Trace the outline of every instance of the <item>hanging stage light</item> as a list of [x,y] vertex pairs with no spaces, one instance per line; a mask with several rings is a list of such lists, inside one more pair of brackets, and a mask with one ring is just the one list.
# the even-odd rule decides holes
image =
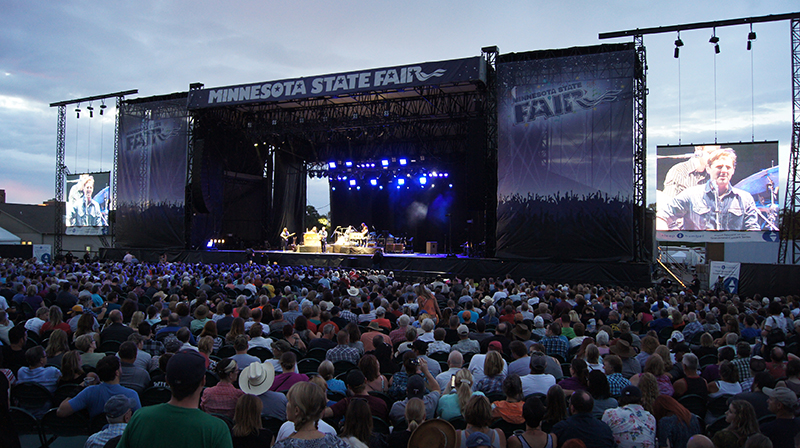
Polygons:
[[90,104],[87,108],[90,114],[90,118],[93,118],[93,111],[94,109],[91,104]]
[[719,43],[720,39],[716,35],[715,28],[713,28],[713,32],[712,36],[709,40],[709,44],[710,43],[714,44],[715,48],[715,53],[718,54],[720,53],[720,48]]
[[674,54],[674,58],[679,58],[679,48],[683,46],[684,46],[684,44],[680,37],[680,31],[678,31],[677,40],[674,41],[675,47]]
[[752,24],[750,24],[750,31],[748,35],[747,45],[746,47],[749,52],[752,48],[752,41],[757,39],[756,34],[753,30]]
[[76,118],[80,119],[80,114],[81,110],[80,107],[80,103],[77,108],[75,110],[76,114]]
[[101,116],[104,114],[104,110],[108,107],[104,104],[104,100],[103,100],[100,106],[100,112],[99,112]]

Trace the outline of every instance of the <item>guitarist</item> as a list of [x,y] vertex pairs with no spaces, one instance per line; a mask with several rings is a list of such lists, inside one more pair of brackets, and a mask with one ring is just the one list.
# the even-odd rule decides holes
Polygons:
[[289,233],[288,228],[284,227],[280,235],[281,239],[281,249],[282,251],[286,251],[289,243],[288,242],[290,237],[291,237],[295,234],[293,233]]

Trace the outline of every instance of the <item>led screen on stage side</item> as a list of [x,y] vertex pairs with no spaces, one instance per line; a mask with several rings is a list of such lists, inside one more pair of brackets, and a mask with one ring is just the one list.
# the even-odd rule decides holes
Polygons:
[[501,59],[498,65],[498,161],[497,256],[575,260],[630,260],[633,253],[633,86],[636,58],[633,50],[624,49],[617,51],[602,46],[582,50],[584,54],[510,61]]
[[65,213],[66,233],[70,235],[103,235],[108,233],[108,218],[111,201],[110,172],[98,172],[66,175],[66,190],[68,194]]
[[749,237],[741,235],[742,231],[777,231],[780,202],[778,151],[778,142],[762,142],[758,143],[743,143],[667,146],[657,146],[657,194],[656,198],[658,238],[664,240],[711,241],[741,240]]

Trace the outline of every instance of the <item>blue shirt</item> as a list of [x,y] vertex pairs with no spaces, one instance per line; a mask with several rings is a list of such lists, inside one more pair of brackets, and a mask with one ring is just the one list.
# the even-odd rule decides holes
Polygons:
[[577,438],[585,443],[587,448],[614,448],[616,445],[611,429],[607,424],[593,417],[591,413],[578,413],[554,425],[552,431],[556,435],[560,446],[568,440]]
[[58,381],[62,375],[59,369],[51,366],[41,367],[36,368],[22,367],[18,370],[17,377],[19,383],[24,383],[31,382],[36,383],[48,389],[52,393],[56,390]]
[[128,397],[131,401],[132,409],[135,413],[141,406],[138,394],[134,391],[130,389],[117,384],[100,383],[99,385],[90,386],[81,391],[77,396],[69,400],[70,407],[76,412],[87,408],[90,418],[91,418],[104,412],[104,407],[109,398],[118,394],[122,394]]

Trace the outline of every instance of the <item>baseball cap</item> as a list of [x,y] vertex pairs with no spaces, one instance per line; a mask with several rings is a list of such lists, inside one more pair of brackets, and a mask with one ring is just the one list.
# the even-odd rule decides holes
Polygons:
[[195,350],[182,350],[171,357],[167,365],[166,374],[166,380],[170,385],[179,386],[199,383],[205,375],[206,369],[206,361],[205,357]]
[[547,364],[546,358],[544,354],[540,352],[535,352],[531,354],[530,365],[531,372],[534,373],[540,374],[545,372]]
[[278,349],[280,352],[285,353],[290,351],[291,350],[291,346],[286,340],[280,339],[279,340],[272,342],[271,347]]
[[621,393],[620,395],[624,397],[641,398],[642,396],[641,390],[636,386],[630,385],[622,389]]
[[349,372],[346,378],[347,387],[354,388],[361,386],[365,383],[365,376],[359,369],[354,369]]
[[671,335],[670,339],[678,343],[684,342],[684,335],[679,331],[673,331]]
[[457,333],[460,335],[469,333],[469,328],[465,325],[462,324],[457,327]]
[[130,400],[123,393],[110,397],[103,407],[107,418],[116,419],[124,415],[131,407]]
[[795,408],[797,404],[797,397],[795,393],[790,389],[786,387],[777,387],[773,389],[765,387],[761,391],[768,396],[777,400],[785,406],[791,409]]
[[502,352],[503,350],[502,344],[498,341],[493,341],[488,344],[488,348],[491,350],[499,351]]
[[466,441],[467,448],[476,448],[482,446],[492,446],[491,441],[487,435],[481,432],[476,431],[469,435]]
[[410,398],[423,398],[425,394],[425,382],[422,376],[416,374],[408,378],[407,384],[407,396],[410,400]]

